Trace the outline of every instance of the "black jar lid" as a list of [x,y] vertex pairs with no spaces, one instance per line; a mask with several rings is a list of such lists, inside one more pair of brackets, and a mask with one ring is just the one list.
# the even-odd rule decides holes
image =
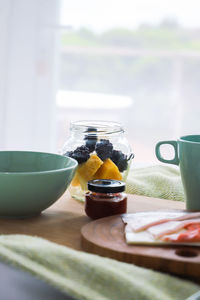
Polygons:
[[95,179],[97,180],[92,180],[88,182],[88,190],[93,191],[91,192],[108,193],[117,193],[125,191],[125,183],[121,181],[108,179]]

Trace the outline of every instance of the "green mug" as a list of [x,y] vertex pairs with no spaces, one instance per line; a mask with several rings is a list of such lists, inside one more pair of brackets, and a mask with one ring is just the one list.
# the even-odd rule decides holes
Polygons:
[[[181,178],[183,183],[184,191],[186,199],[186,209],[191,210],[200,210],[200,135],[188,135],[180,137],[177,141],[172,140],[166,141],[161,141],[156,144],[155,150],[157,158],[162,162],[176,165],[180,165]],[[164,159],[160,152],[160,146],[164,144],[169,144],[173,146],[175,153],[174,158],[170,160]]]

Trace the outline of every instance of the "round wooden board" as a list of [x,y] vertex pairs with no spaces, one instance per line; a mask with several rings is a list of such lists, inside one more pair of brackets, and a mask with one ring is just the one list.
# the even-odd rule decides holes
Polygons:
[[81,231],[82,241],[82,247],[85,251],[107,257],[116,259],[120,261],[137,264],[136,265],[179,275],[186,277],[191,277],[198,281],[200,277],[200,247],[176,246],[167,246],[163,247],[157,246],[130,245],[126,244],[124,234],[124,224],[119,215],[96,220],[84,225]]

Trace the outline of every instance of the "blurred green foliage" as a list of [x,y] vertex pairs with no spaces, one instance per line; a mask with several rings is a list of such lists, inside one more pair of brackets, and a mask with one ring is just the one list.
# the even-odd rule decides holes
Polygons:
[[122,28],[116,28],[106,31],[102,33],[95,33],[91,30],[84,28],[77,30],[71,30],[67,33],[63,33],[62,38],[62,46],[68,45],[85,46],[92,46],[96,47],[103,46],[114,46],[127,47],[137,49],[146,49],[144,48],[153,49],[187,49],[200,50],[200,29],[188,29],[178,26],[178,24],[165,20],[158,27],[154,27],[147,25],[143,25],[138,28],[133,30]]

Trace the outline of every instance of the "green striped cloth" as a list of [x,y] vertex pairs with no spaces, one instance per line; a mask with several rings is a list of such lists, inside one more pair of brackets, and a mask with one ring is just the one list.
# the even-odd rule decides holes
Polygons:
[[183,300],[195,293],[200,289],[199,285],[164,274],[125,263],[78,251],[52,243],[40,238],[21,235],[9,235],[5,236],[0,236],[0,259],[22,269],[23,269],[63,291],[81,300],[176,300]]
[[132,194],[143,195],[151,197],[168,199],[180,201],[184,201],[184,197],[183,188],[181,180],[179,168],[177,167],[166,166],[158,165],[144,168],[135,168],[131,170],[128,176],[126,185],[127,187],[127,192]]

